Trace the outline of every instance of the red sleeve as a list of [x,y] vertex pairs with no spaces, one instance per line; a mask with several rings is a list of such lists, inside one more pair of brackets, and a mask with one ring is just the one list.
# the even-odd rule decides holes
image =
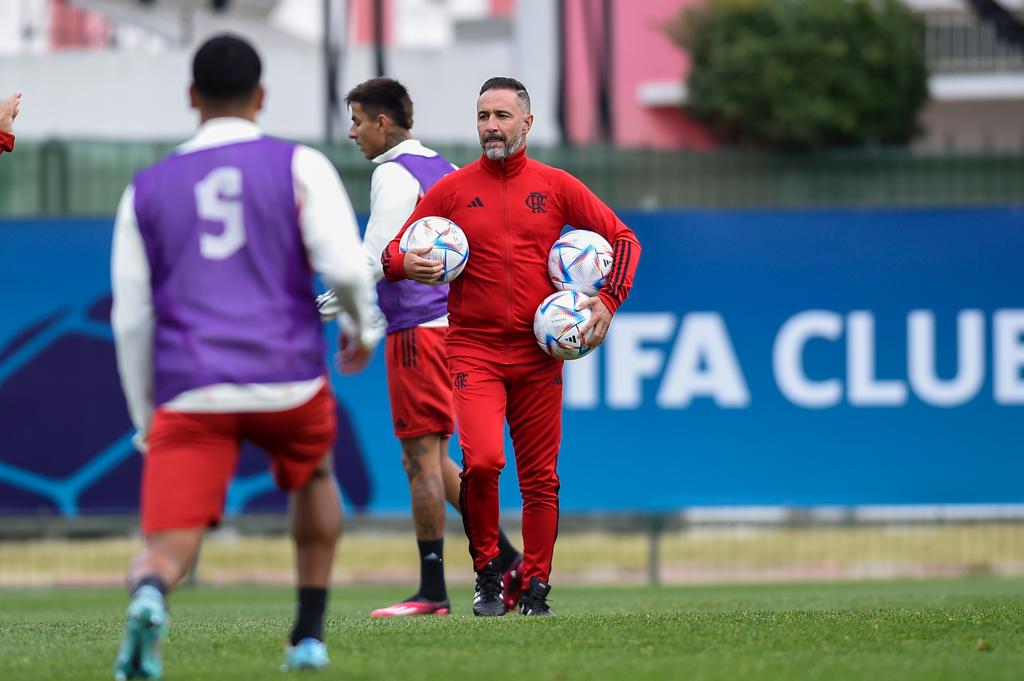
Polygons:
[[405,255],[398,249],[401,238],[410,225],[421,218],[431,216],[447,217],[446,203],[447,193],[442,180],[428,191],[417,204],[413,212],[396,235],[387,245],[381,255],[381,262],[385,276],[388,280],[395,281],[406,278],[404,263]]
[[14,148],[15,138],[13,134],[0,131],[0,154],[4,151],[12,152]]
[[560,195],[561,207],[567,223],[577,228],[592,230],[602,235],[613,247],[613,262],[612,269],[598,295],[607,308],[614,314],[627,297],[632,285],[641,251],[641,247],[635,233],[620,220],[615,213],[580,181],[571,175],[563,172]]

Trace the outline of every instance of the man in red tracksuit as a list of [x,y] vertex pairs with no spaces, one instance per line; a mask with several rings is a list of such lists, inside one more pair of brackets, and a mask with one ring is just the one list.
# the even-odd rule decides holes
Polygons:
[[561,436],[562,362],[545,355],[535,340],[531,326],[539,303],[554,290],[547,273],[548,252],[566,225],[597,231],[613,245],[614,266],[599,294],[583,303],[593,314],[584,331],[590,346],[602,344],[613,315],[629,292],[641,250],[635,234],[578,180],[565,172],[530,159],[525,155],[525,139],[533,123],[528,92],[518,80],[494,77],[482,85],[477,105],[477,126],[484,154],[479,160],[438,180],[381,255],[385,274],[391,280],[406,278],[427,282],[438,277],[442,266],[423,257],[427,250],[400,252],[398,240],[411,223],[430,215],[448,217],[466,231],[471,254],[464,272],[450,284],[447,350],[463,458],[461,509],[477,576],[473,610],[475,615],[503,616],[501,573],[498,567],[499,476],[504,464],[504,420],[509,423],[523,503],[522,523],[524,544],[522,614],[551,615],[547,602],[549,576],[557,531],[559,482],[556,467]]

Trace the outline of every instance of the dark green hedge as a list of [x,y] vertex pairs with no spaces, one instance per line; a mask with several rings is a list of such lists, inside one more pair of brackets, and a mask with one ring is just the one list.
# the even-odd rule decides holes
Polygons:
[[672,37],[690,52],[694,61],[688,82],[688,109],[693,116],[708,123],[725,142],[798,150],[864,145],[899,145],[910,141],[917,131],[917,114],[927,99],[927,71],[921,44],[922,26],[919,20],[898,0],[709,0],[703,7],[685,10],[671,28]]

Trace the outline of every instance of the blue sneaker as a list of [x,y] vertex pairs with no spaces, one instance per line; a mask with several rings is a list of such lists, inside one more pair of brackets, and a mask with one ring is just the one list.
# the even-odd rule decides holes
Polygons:
[[316,670],[325,668],[329,663],[326,645],[322,642],[313,638],[304,638],[294,646],[287,646],[285,660],[281,668],[283,672],[298,670]]
[[166,634],[169,618],[164,598],[157,589],[151,586],[144,586],[136,592],[127,608],[125,634],[115,662],[115,681],[123,681],[134,678],[157,679],[162,678],[161,643]]

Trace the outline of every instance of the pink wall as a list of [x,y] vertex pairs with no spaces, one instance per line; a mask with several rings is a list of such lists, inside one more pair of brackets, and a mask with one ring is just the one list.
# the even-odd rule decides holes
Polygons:
[[493,16],[510,17],[514,15],[516,8],[516,0],[490,0],[490,9]]
[[109,23],[100,15],[74,6],[65,0],[57,0],[50,3],[50,44],[53,49],[101,47],[105,47],[109,44],[111,32]]
[[[373,44],[373,18],[374,4],[373,0],[353,0],[349,6],[349,19],[352,23],[352,27],[349,32],[349,37],[357,45]],[[394,0],[383,0],[385,44],[392,44],[394,37]]]
[[689,56],[673,43],[665,32],[665,26],[684,7],[700,4],[702,0],[647,0],[640,2],[617,0],[615,8],[615,33],[614,110],[616,143],[625,146],[668,148],[708,148],[715,143],[703,125],[688,118],[680,107],[666,107],[652,108],[639,102],[637,90],[642,82],[653,80],[683,81],[690,68]]
[[[698,4],[703,0],[615,0],[613,7],[613,47],[612,106],[615,143],[623,146],[649,148],[708,148],[714,145],[712,137],[702,125],[689,119],[679,106],[651,107],[640,102],[637,90],[642,83],[652,81],[682,82],[689,67],[688,57],[665,34],[665,25],[686,6]],[[587,50],[600,46],[589,36],[586,18],[589,9],[594,30],[600,31],[601,0],[568,0],[567,32],[568,81],[567,94],[569,137],[575,143],[595,142],[599,136],[596,100],[596,83]]]

